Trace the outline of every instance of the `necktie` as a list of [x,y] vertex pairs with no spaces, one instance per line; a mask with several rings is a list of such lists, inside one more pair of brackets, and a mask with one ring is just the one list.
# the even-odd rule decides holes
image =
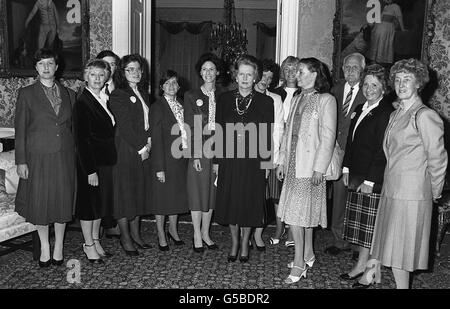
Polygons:
[[106,82],[104,88],[105,86],[105,94],[109,96],[110,95],[109,86],[108,88],[109,84],[107,83]]
[[344,115],[344,116],[346,115],[348,111],[347,111],[349,107],[352,97],[353,91],[353,87],[351,87],[351,88],[347,95],[342,108],[342,112]]

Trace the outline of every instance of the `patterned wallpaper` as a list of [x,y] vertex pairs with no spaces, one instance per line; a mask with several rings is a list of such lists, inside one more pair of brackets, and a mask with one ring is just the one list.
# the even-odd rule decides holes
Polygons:
[[437,76],[439,81],[439,86],[433,97],[431,99],[430,103],[442,116],[450,120],[450,1],[446,0],[437,0],[433,10],[433,15],[435,18],[435,35],[429,49],[430,67],[437,72]]
[[325,0],[301,0],[299,13],[300,17],[299,24],[299,34],[298,57],[315,57],[328,65],[331,71],[332,66],[333,46],[333,35],[332,31],[333,27],[333,21],[336,7],[335,5],[335,1]]
[[[104,49],[112,49],[112,0],[90,0],[90,53],[91,57],[95,57],[98,52]],[[14,122],[15,102],[20,88],[28,85],[34,82],[35,78],[16,78],[18,77],[6,79],[0,77],[0,127],[14,127]],[[63,80],[62,83],[76,91],[82,81],[76,80]]]

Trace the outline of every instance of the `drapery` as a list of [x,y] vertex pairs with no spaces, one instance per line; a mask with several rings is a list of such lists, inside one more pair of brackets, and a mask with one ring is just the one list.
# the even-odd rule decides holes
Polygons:
[[259,59],[270,59],[275,60],[276,44],[276,26],[271,27],[261,22],[258,22],[254,24],[257,27],[256,56]]

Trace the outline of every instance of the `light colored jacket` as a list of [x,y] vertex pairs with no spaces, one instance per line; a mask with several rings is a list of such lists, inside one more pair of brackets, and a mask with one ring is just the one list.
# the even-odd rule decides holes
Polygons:
[[279,151],[284,130],[284,117],[283,104],[281,96],[272,92],[266,91],[266,94],[272,98],[274,102],[274,119],[273,142],[274,156],[273,160],[274,164],[279,164]]
[[427,107],[419,99],[404,113],[399,109],[391,114],[390,120],[384,136],[383,148],[386,156],[387,162],[384,175],[382,194],[390,198],[408,200],[429,200],[440,196],[444,184],[446,168],[448,160],[443,138],[443,122],[435,111]]
[[[296,168],[295,172],[296,178],[311,178],[314,170],[315,171],[325,174],[329,166],[334,148],[335,144],[337,121],[337,106],[335,98],[330,94],[326,93],[320,94],[314,93],[309,95],[319,95],[317,105],[312,113],[308,129],[304,128],[308,132],[306,141],[299,137],[296,150],[295,164]],[[299,112],[301,115],[305,112],[306,100],[302,100],[302,93],[293,98],[290,110],[286,129],[283,135],[280,151],[279,163],[283,165],[285,174],[287,174],[291,149],[294,114],[299,104]],[[300,123],[299,134],[302,126],[307,124]]]

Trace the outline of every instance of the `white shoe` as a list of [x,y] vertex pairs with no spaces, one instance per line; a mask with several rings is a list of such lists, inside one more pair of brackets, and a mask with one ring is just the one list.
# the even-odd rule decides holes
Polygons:
[[285,246],[288,247],[294,246],[295,244],[293,240],[291,241],[287,240],[285,243]]
[[[313,265],[316,259],[315,260],[315,256],[312,257],[312,258],[307,261],[305,261],[305,264],[309,267],[311,268]],[[293,264],[294,262],[292,261],[287,264],[287,267],[291,269],[292,267],[293,269]]]
[[301,268],[299,266],[293,265],[292,268],[297,268],[301,270],[302,270],[302,272],[299,276],[291,275],[291,274],[285,279],[285,283],[288,284],[292,284],[298,282],[302,277],[306,278],[307,267]]

